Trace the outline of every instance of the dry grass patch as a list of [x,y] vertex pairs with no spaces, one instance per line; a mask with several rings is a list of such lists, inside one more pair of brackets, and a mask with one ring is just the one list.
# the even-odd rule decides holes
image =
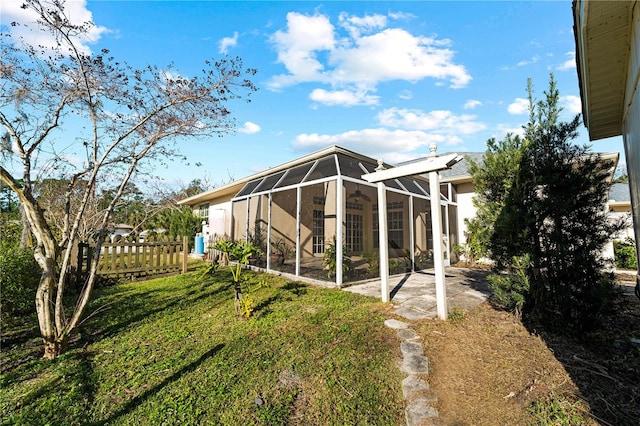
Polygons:
[[640,337],[640,301],[628,292],[618,301],[617,316],[605,319],[604,329],[584,337],[580,340],[562,335],[546,333],[530,325],[526,327],[510,313],[496,310],[488,302],[468,313],[455,311],[447,322],[427,321],[415,325],[430,362],[429,382],[438,399],[437,408],[444,424],[449,425],[639,425],[640,413],[640,348],[632,342]]

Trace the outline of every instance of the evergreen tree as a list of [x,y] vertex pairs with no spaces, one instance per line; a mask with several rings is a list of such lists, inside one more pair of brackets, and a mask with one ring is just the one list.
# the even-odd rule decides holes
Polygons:
[[[467,242],[471,253],[476,259],[491,255],[493,260],[504,266],[513,255],[510,251],[513,247],[503,250],[497,246],[491,247],[498,216],[503,210],[509,196],[517,189],[519,173],[525,141],[516,135],[508,134],[503,140],[497,141],[493,138],[487,141],[487,149],[480,164],[468,158],[470,173],[473,177],[474,189],[477,195],[473,198],[473,203],[476,208],[476,215],[471,219],[467,221]],[[509,228],[496,230],[503,236],[494,240],[501,241],[509,234]],[[503,221],[502,225],[507,225]]]
[[[514,271],[514,259],[530,258],[530,265],[520,265],[520,269],[527,268],[528,284],[513,291],[524,291],[524,311],[547,324],[562,325],[579,333],[593,328],[604,313],[612,307],[615,290],[612,277],[605,272],[611,261],[602,257],[603,246],[621,229],[621,224],[610,221],[605,208],[610,185],[609,177],[615,164],[590,151],[589,147],[573,144],[580,123],[578,115],[570,122],[560,122],[559,93],[552,74],[543,100],[535,102],[530,80],[528,86],[530,109],[530,121],[525,127],[525,141],[517,145],[504,142],[501,146],[491,142],[485,156],[486,164],[471,170],[480,195],[477,200],[484,226],[489,230],[488,250],[498,269],[506,267]],[[506,161],[521,155],[519,164]],[[500,164],[509,169],[499,172]],[[496,162],[494,157],[498,154],[501,162]]]
[[602,257],[604,245],[621,229],[621,223],[611,222],[605,209],[610,185],[609,178],[615,163],[589,151],[589,147],[570,143],[578,136],[579,115],[570,122],[559,122],[559,93],[552,75],[544,99],[535,103],[530,81],[528,87],[530,106],[530,119],[526,129],[526,137],[530,142],[523,157],[522,171],[526,182],[525,198],[521,204],[526,223],[525,233],[532,264],[529,301],[533,313],[546,320],[561,319],[578,332],[593,328],[604,313],[611,308],[614,295],[613,279],[605,273],[612,261]]

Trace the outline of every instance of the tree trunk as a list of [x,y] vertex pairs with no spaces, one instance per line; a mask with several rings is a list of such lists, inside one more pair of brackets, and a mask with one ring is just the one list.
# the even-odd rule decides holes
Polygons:
[[33,245],[30,222],[27,219],[24,207],[20,204],[20,210],[22,226],[22,229],[20,241],[20,247],[32,247]]
[[41,276],[35,299],[36,309],[40,331],[44,346],[43,358],[52,359],[62,354],[66,351],[69,338],[63,311],[55,305],[60,301],[60,296],[63,289],[59,286],[58,253],[57,242],[46,221],[44,213],[30,195],[21,193],[24,202],[22,203],[24,214],[28,221],[36,241],[36,246],[34,252],[34,257],[42,270]]
[[54,359],[66,352],[68,344],[68,337],[69,336],[65,335],[61,338],[55,338],[51,340],[44,339],[44,354],[42,358],[50,360]]
[[[42,243],[36,248],[35,257],[42,269],[42,273],[39,285],[37,290],[35,303],[40,331],[44,344],[44,353],[43,357],[47,359],[52,359],[63,353],[66,348],[66,340],[56,325],[55,308],[57,277],[57,262],[55,254],[51,255],[50,251],[45,248]],[[37,236],[37,240],[41,240],[41,236]]]

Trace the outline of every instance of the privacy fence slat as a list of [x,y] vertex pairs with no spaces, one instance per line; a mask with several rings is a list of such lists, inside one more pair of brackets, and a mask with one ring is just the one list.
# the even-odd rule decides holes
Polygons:
[[[97,272],[99,276],[114,278],[133,278],[171,273],[183,273],[187,272],[188,248],[188,238],[183,236],[182,240],[168,241],[160,241],[134,242],[122,241],[115,243],[106,243],[102,245]],[[86,243],[79,243],[77,270],[79,279],[87,275],[90,265],[91,258],[96,248]]]

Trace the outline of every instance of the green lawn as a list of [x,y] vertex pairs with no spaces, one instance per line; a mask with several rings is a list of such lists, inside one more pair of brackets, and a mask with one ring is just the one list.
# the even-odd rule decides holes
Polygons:
[[[376,300],[337,290],[317,288],[267,275],[245,272],[253,284],[252,297],[256,306],[253,317],[241,320],[236,319],[229,271],[222,270],[201,280],[198,272],[168,278],[118,285],[97,291],[88,312],[103,309],[84,323],[69,353],[52,362],[41,360],[41,345],[34,325],[18,330],[2,330],[2,371],[0,378],[0,424],[41,425],[143,425],[272,425],[289,424],[312,425],[351,425],[360,424],[395,425],[403,423],[402,375],[398,369],[399,345],[394,332],[383,325],[385,307]],[[256,398],[261,398],[263,405],[256,405]]]

